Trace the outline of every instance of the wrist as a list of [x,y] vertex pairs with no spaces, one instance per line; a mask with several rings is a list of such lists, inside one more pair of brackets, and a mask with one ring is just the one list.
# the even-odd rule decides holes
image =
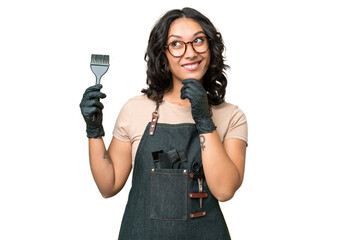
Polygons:
[[209,117],[210,118],[205,118],[194,121],[196,122],[196,126],[198,130],[199,134],[211,133],[212,132],[217,129],[211,118]]
[[102,125],[101,125],[98,127],[94,127],[87,125],[86,131],[87,133],[87,137],[90,138],[97,138],[105,136],[105,133]]

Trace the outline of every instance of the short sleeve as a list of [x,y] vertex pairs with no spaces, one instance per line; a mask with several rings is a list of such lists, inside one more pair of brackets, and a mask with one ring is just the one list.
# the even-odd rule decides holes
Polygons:
[[131,113],[128,102],[127,102],[123,107],[120,112],[116,121],[113,132],[113,136],[117,139],[125,142],[129,142],[131,141],[130,136],[130,115]]
[[240,139],[244,141],[248,144],[248,129],[247,120],[245,115],[237,106],[232,113],[230,120],[228,129],[224,137],[224,141],[226,139],[233,138]]

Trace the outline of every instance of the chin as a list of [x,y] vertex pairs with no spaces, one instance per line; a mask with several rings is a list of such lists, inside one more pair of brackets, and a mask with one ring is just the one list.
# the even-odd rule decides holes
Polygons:
[[188,75],[182,79],[195,79],[199,81],[201,81],[201,80],[203,77],[203,75],[195,74],[193,75]]

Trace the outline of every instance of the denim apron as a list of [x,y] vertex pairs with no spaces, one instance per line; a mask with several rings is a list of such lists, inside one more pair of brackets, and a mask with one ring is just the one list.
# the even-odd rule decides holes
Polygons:
[[[158,123],[157,108],[153,115],[152,121],[148,123],[142,137],[136,154],[133,172],[132,184],[122,222],[118,239],[125,240],[184,240],[188,239],[221,240],[231,239],[217,199],[210,192],[205,179],[203,181],[203,188],[200,194],[198,181],[194,176],[193,166],[194,162],[202,163],[199,134],[195,125],[191,123],[173,124]],[[202,197],[202,207],[200,208],[200,197]]]

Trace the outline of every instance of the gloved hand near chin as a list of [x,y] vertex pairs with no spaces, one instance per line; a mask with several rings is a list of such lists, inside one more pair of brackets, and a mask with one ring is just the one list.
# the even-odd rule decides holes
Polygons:
[[88,138],[98,138],[104,136],[105,134],[102,124],[103,115],[102,110],[104,107],[100,100],[101,99],[106,97],[105,93],[99,92],[103,85],[97,84],[86,89],[80,104],[81,112],[83,116],[86,123],[86,130]]
[[207,94],[201,83],[195,79],[186,79],[182,81],[184,85],[181,90],[181,98],[183,99],[188,98],[191,104],[191,110],[193,118],[196,124],[196,126],[200,134],[209,133],[213,132],[216,128],[211,118],[209,108],[207,97]]

